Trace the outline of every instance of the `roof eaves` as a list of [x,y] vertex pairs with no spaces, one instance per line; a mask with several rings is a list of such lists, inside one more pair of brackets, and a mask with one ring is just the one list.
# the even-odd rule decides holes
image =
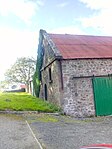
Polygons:
[[87,57],[89,58],[62,58],[62,60],[80,60],[93,59],[112,59],[112,57],[89,57],[91,58]]

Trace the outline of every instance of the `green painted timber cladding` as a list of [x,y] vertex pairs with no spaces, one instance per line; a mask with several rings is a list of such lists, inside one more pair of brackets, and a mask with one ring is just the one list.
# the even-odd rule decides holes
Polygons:
[[110,77],[101,77],[99,78],[95,78],[93,79],[94,95],[95,102],[96,114],[98,116],[108,115],[112,115],[112,78]]

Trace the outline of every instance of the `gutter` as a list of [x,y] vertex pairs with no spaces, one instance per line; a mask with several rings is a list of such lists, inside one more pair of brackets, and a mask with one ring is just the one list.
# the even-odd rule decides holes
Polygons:
[[55,61],[57,60],[61,60],[63,58],[60,56],[56,56],[51,62],[43,67],[40,71],[43,71],[44,70],[49,66]]

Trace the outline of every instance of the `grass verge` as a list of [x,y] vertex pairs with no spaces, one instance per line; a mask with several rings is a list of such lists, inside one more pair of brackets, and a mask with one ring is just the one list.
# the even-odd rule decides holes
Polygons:
[[32,111],[47,112],[59,112],[60,110],[60,108],[55,105],[44,101],[31,95],[27,93],[0,93],[0,110],[8,110],[23,111]]
[[48,114],[44,113],[39,113],[41,114],[36,115],[38,114],[29,114],[25,115],[25,117],[29,123],[40,122],[47,122],[45,123],[50,122],[55,123],[59,121],[59,119],[55,116],[54,115],[50,115],[47,113]]

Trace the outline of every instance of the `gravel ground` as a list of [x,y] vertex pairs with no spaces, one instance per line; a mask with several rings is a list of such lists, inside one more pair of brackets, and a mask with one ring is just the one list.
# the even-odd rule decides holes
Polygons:
[[0,149],[40,149],[30,130],[28,127],[27,123],[26,122],[24,118],[23,120],[23,117],[13,114],[14,115],[8,114],[0,114]]
[[106,117],[88,118],[78,119],[65,116],[57,115],[49,115],[49,116],[45,114],[29,114],[25,115],[25,117],[28,121],[32,129],[36,136],[39,140],[43,146],[44,149],[78,149],[82,146],[92,144],[103,143],[107,143],[112,144],[112,117]]
[[13,114],[0,114],[0,149],[40,149],[29,128],[26,122],[26,120],[27,120],[36,137],[42,145],[44,149],[80,149],[81,146],[92,144],[103,143],[107,143],[112,144],[112,117],[107,117],[87,118],[77,119],[72,117],[64,116],[56,114],[57,115],[49,114],[43,114],[33,113],[29,112],[31,113]]

